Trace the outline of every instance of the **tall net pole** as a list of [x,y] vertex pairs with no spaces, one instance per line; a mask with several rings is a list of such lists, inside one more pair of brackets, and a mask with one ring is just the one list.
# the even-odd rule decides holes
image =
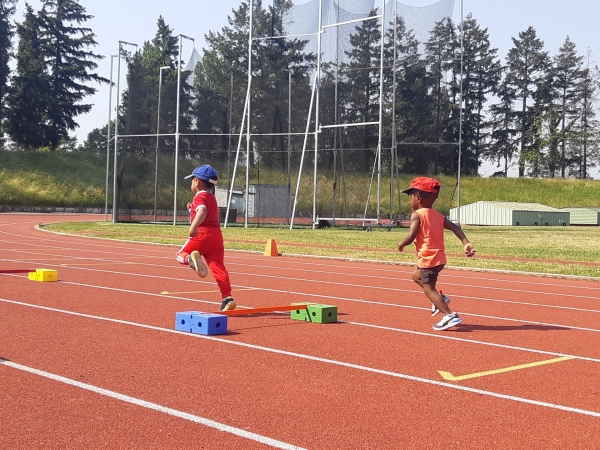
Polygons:
[[390,195],[390,222],[393,218],[394,190],[394,178],[396,166],[396,109],[396,95],[397,69],[396,65],[397,53],[397,0],[394,0],[394,8],[393,12],[394,16],[393,41],[393,61],[392,68],[393,72],[392,91],[392,132],[391,141],[392,145],[391,148]]
[[318,28],[319,32],[317,38],[317,44],[318,50],[315,77],[316,94],[315,115],[315,120],[314,143],[315,147],[314,154],[314,166],[313,189],[313,207],[312,220],[313,224],[312,227],[314,229],[316,225],[316,214],[317,192],[318,149],[319,118],[319,101],[320,79],[321,49],[321,39],[323,31],[322,26],[322,0],[319,0],[319,13]]
[[114,153],[113,162],[114,166],[113,171],[113,199],[112,218],[113,223],[118,223],[118,188],[117,184],[118,174],[117,166],[118,152],[118,135],[119,113],[120,80],[121,43],[119,40],[118,45],[117,77],[116,109],[115,128],[114,140],[115,138],[114,149]]
[[381,216],[381,190],[382,150],[383,122],[383,78],[384,56],[384,46],[385,24],[385,0],[382,0],[381,5],[381,19],[380,64],[380,68],[379,105],[379,123],[377,159],[378,169],[377,206],[377,224],[380,224]]
[[248,67],[247,108],[248,112],[247,116],[246,145],[246,163],[245,204],[245,219],[244,224],[245,228],[248,228],[249,207],[249,198],[250,194],[249,189],[249,171],[251,144],[251,99],[252,97],[251,92],[252,70],[252,43],[253,21],[253,0],[249,0],[249,24],[248,47]]
[[461,167],[462,145],[463,110],[463,87],[464,47],[464,30],[463,7],[463,0],[461,0],[460,12],[461,18],[461,43],[460,86],[460,100],[459,123],[458,161],[457,184],[457,221],[460,226],[460,211],[461,201],[460,197],[461,193]]
[[157,202],[158,180],[158,162],[159,144],[160,122],[161,91],[162,83],[162,76],[163,70],[169,69],[171,66],[162,66],[159,70],[159,83],[158,94],[157,117],[157,122],[155,158],[155,168],[154,191],[154,222],[158,221],[157,220]]
[[115,134],[114,155],[113,184],[113,209],[112,213],[113,219],[113,223],[118,223],[118,196],[119,198],[118,189],[118,165],[117,161],[118,157],[118,133],[119,111],[120,83],[120,71],[121,51],[122,45],[129,45],[137,48],[137,44],[130,43],[123,41],[118,41],[118,54],[117,82],[116,105]]
[[111,122],[111,112],[112,92],[113,80],[112,82],[113,72],[113,63],[115,55],[111,55],[110,75],[109,90],[108,115],[107,140],[106,138],[106,172],[105,195],[105,222],[109,221],[108,220],[108,195],[109,173],[110,146]]

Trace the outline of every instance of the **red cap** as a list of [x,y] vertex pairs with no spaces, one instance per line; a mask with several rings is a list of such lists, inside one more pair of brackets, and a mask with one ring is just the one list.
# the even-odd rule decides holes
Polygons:
[[434,178],[422,177],[416,177],[411,183],[409,188],[402,191],[402,193],[411,194],[413,190],[418,190],[424,192],[439,193],[441,186],[440,182]]

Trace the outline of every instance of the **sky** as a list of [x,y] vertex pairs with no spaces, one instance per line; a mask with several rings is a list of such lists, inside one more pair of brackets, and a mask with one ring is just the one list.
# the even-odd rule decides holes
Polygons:
[[[94,17],[85,24],[95,33],[98,44],[92,51],[106,57],[98,63],[97,74],[110,78],[110,54],[117,54],[118,40],[141,44],[155,37],[157,18],[162,15],[175,34],[181,34],[194,38],[195,43],[183,39],[183,60],[188,61],[194,45],[201,55],[205,45],[204,36],[210,31],[220,31],[227,23],[227,16],[240,5],[241,0],[137,0],[80,0],[80,4]],[[590,47],[596,61],[600,61],[600,34],[597,30],[600,13],[600,0],[463,0],[464,15],[471,13],[482,28],[488,28],[491,44],[496,48],[503,63],[508,50],[512,47],[512,39],[530,26],[535,27],[538,37],[545,42],[545,49],[551,56],[555,56],[567,35],[576,44],[578,53],[583,56]],[[108,120],[109,89],[107,85],[101,85],[96,94],[88,98],[87,102],[94,105],[90,113],[76,119],[80,126],[74,133],[81,144],[90,131],[103,126]],[[435,0],[403,0],[404,4],[411,6],[424,6],[432,4]],[[18,22],[22,21],[25,8],[25,0],[19,0],[15,17]],[[460,0],[455,0],[453,20],[460,21]],[[479,172],[484,176],[499,170],[487,164]],[[29,4],[37,11],[41,8],[40,0],[29,0]],[[296,0],[295,3],[306,3],[307,0]],[[271,4],[269,0],[263,0],[263,5]],[[122,63],[122,86],[124,73]],[[113,79],[116,80],[116,65]],[[599,174],[595,172],[595,178],[600,178]],[[377,6],[381,0],[375,0]],[[115,102],[114,97],[112,103],[114,109]]]

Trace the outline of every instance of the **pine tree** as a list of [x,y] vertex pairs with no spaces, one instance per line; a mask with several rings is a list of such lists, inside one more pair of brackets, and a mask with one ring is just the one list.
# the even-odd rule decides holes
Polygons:
[[92,81],[101,83],[108,81],[92,72],[97,66],[96,61],[104,58],[93,53],[87,49],[96,45],[95,36],[91,29],[81,25],[93,17],[87,14],[85,8],[79,4],[77,0],[43,0],[43,7],[40,13],[43,43],[53,94],[52,101],[48,110],[48,118],[50,127],[47,138],[50,148],[55,151],[61,140],[68,138],[68,132],[74,130],[79,126],[75,120],[79,115],[89,112],[93,105],[81,103],[87,96],[94,94],[97,90],[87,84]]
[[[463,134],[463,150],[465,154],[463,172],[476,175],[480,164],[481,155],[486,152],[486,147],[490,132],[489,124],[484,113],[484,107],[498,83],[501,75],[501,65],[497,57],[497,49],[491,47],[487,29],[482,29],[474,18],[469,14],[464,23],[464,74],[463,97],[464,101]],[[460,67],[455,63],[455,70]]]
[[[356,33],[350,35],[350,43],[353,49],[346,52],[350,62],[343,64],[343,71],[348,74],[347,79],[347,96],[341,100],[347,105],[342,122],[353,123],[369,122],[374,121],[378,118],[379,102],[379,79],[380,53],[380,26],[376,20],[371,19],[362,21],[356,28]],[[375,128],[371,126],[350,127],[348,131],[349,146],[358,150],[363,156],[362,161],[356,157],[354,161],[358,170],[369,171],[374,161],[378,139]],[[373,18],[378,12],[373,9],[368,16]]]
[[49,130],[46,115],[51,101],[52,93],[50,79],[45,69],[43,46],[40,40],[40,23],[39,18],[34,12],[31,6],[27,5],[24,20],[22,24],[17,25],[18,43],[16,72],[12,79],[12,84],[7,100],[8,109],[10,113],[4,123],[5,130],[16,145],[27,150],[35,150],[47,144],[46,135]]
[[[10,74],[9,62],[13,54],[12,39],[15,33],[14,26],[11,21],[11,17],[14,15],[16,7],[16,0],[0,0],[0,126],[5,118],[5,104],[4,100],[8,91],[8,82]],[[0,127],[0,148],[2,148],[4,141],[2,131]]]
[[575,43],[567,36],[563,45],[560,47],[559,52],[554,58],[554,64],[552,72],[554,79],[554,88],[557,94],[557,98],[560,114],[560,161],[561,177],[565,179],[568,164],[567,141],[569,140],[570,130],[577,120],[580,112],[578,108],[581,97],[582,85],[584,77],[584,71],[582,67],[584,56],[577,56]]
[[519,175],[524,177],[526,161],[528,156],[528,147],[531,143],[534,121],[530,108],[530,101],[539,81],[545,77],[549,64],[548,53],[543,50],[544,43],[537,37],[535,29],[530,26],[527,30],[520,32],[518,38],[512,38],[514,47],[510,49],[506,58],[508,70],[505,81],[514,93],[516,98],[521,103],[519,114],[518,130],[520,138]]
[[600,161],[600,124],[596,117],[596,107],[600,90],[600,70],[597,65],[593,65],[591,51],[589,48],[585,58],[582,81],[580,86],[579,115],[580,118],[576,130],[576,134],[580,149],[579,168],[578,174],[580,178],[584,179],[589,177],[589,169],[596,166]]
[[510,161],[517,152],[517,143],[516,138],[518,134],[517,128],[518,114],[513,110],[513,105],[516,95],[506,83],[501,82],[495,90],[495,93],[500,101],[490,106],[492,135],[491,133],[491,144],[487,151],[486,156],[491,160],[497,162],[499,167],[502,160],[504,160],[504,166],[502,171],[495,174],[508,177],[508,169]]
[[[228,25],[219,32],[210,31],[205,37],[208,45],[204,52],[200,77],[195,82],[194,92],[196,99],[193,107],[199,130],[209,133],[231,133],[240,128],[247,87],[249,12],[249,2],[242,2],[239,8],[228,19]],[[293,117],[299,119],[307,108],[308,76],[308,63],[312,58],[302,52],[307,42],[294,39],[275,38],[254,41],[252,47],[251,127],[253,133],[286,133],[288,126],[287,120],[288,98],[288,72],[292,72],[292,82],[301,96],[294,98]],[[253,1],[253,36],[277,36],[283,34],[282,17],[291,6],[289,0],[276,0],[271,8],[263,9],[261,1]],[[260,157],[261,164],[286,166],[288,161],[284,152],[284,137],[280,135],[253,139],[262,153]],[[227,158],[228,139],[224,138],[217,143],[213,140],[216,156],[223,160]],[[250,164],[254,163],[252,151]],[[279,154],[280,158],[272,156]]]
[[[456,28],[451,19],[447,18],[437,23],[431,31],[429,40],[425,44],[425,55],[427,59],[429,76],[434,80],[434,88],[432,92],[435,103],[435,133],[432,137],[432,141],[451,142],[455,140],[452,130],[451,112],[457,109],[455,104],[451,104],[449,90],[444,80],[446,73],[451,72],[454,78],[453,68],[455,59],[459,53],[460,47],[456,32]],[[437,167],[442,165],[445,171],[452,173],[456,172],[455,164],[457,152],[453,145],[435,146],[436,160],[434,173],[437,172]]]

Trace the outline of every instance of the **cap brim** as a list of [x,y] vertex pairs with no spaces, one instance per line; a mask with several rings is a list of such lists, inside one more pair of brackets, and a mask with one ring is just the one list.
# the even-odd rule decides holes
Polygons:
[[414,190],[414,188],[410,188],[406,189],[400,192],[403,193],[408,194],[412,194],[412,193]]
[[188,179],[195,176],[193,175],[195,174],[191,174],[189,175],[184,177],[184,179]]

